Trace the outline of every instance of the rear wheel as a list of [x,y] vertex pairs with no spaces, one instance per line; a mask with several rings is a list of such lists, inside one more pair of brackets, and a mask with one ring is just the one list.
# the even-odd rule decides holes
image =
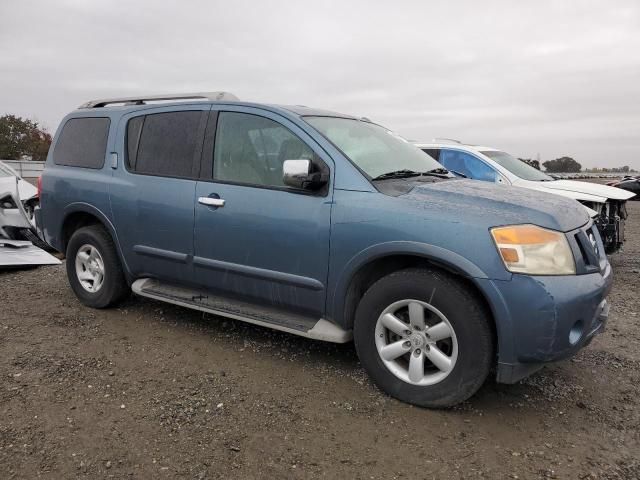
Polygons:
[[67,274],[71,288],[82,303],[93,308],[104,308],[119,302],[128,292],[128,288],[117,252],[111,237],[103,227],[98,225],[83,227],[74,232],[69,241],[66,254],[66,264]]
[[476,392],[486,379],[493,362],[493,336],[489,317],[475,291],[451,275],[436,270],[408,269],[393,273],[379,280],[365,293],[357,309],[354,330],[354,338],[358,354],[364,367],[377,385],[384,391],[401,400],[424,407],[448,407],[466,400]]

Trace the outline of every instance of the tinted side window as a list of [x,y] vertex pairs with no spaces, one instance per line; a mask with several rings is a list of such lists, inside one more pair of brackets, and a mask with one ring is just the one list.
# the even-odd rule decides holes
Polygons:
[[139,143],[143,125],[144,124],[145,116],[132,118],[128,123],[127,134],[127,160],[129,168],[135,171]]
[[214,179],[218,180],[264,186],[285,187],[282,178],[282,165],[285,159],[314,159],[313,151],[287,128],[272,120],[255,115],[231,112],[221,112],[218,119],[214,157]]
[[162,176],[190,178],[194,176],[194,167],[197,163],[200,152],[201,144],[202,127],[201,123],[203,112],[199,111],[184,111],[153,114],[134,118],[128,122],[127,131],[127,161],[129,169],[137,173]]
[[54,164],[69,166],[98,169],[103,167],[105,158],[110,122],[110,118],[72,118],[65,123],[53,153]]
[[481,160],[468,153],[460,151],[443,149],[440,154],[439,160],[445,168],[465,175],[469,178],[479,180],[496,182],[496,172]]

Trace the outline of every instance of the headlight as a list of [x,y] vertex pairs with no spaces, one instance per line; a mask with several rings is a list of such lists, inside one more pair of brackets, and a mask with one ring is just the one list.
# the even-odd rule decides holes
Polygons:
[[497,227],[490,230],[506,269],[515,273],[524,273],[534,275],[571,275],[576,273],[575,263],[572,252],[565,235],[562,233],[532,225],[514,225],[516,226]]

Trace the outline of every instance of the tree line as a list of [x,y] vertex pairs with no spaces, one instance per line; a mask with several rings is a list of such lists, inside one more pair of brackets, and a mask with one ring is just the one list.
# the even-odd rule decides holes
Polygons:
[[17,160],[25,158],[37,161],[45,161],[52,139],[52,135],[35,121],[11,115],[5,115],[0,117],[0,159],[15,159]]
[[[553,173],[577,173],[582,171],[582,165],[571,157],[565,156],[556,159],[543,162],[542,167],[544,167],[546,172]],[[601,168],[588,169],[592,172],[613,173],[627,173],[633,170],[628,166],[621,166],[623,167]],[[539,170],[541,170],[541,165],[539,161],[534,159],[520,158],[518,159],[528,164]]]
[[[556,159],[543,162],[542,165],[548,173],[575,173],[580,172],[582,168],[581,164],[572,158],[567,156],[564,156]],[[518,159],[530,165],[539,170],[541,170],[541,163],[537,160],[521,158]]]

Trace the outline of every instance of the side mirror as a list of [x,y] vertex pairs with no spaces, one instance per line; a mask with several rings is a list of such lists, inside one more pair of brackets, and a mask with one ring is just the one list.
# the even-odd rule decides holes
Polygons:
[[283,183],[288,186],[298,189],[312,190],[316,190],[324,186],[328,181],[327,175],[317,170],[312,161],[307,159],[298,159],[294,160],[285,160],[283,163]]

